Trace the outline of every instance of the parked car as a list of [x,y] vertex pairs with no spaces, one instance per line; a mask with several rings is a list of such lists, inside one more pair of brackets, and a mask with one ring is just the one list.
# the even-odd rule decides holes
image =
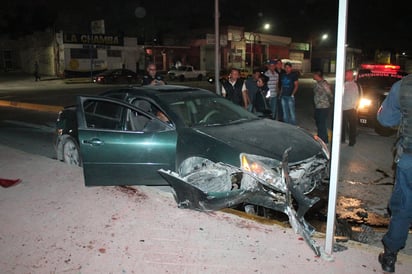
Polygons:
[[135,72],[128,69],[113,69],[111,70],[107,70],[93,77],[93,81],[96,83],[107,84],[118,84],[122,83],[125,84],[138,83],[138,76]]
[[[240,154],[258,155],[264,163],[278,173],[284,151],[290,147],[289,159],[290,173],[298,188],[307,193],[315,189],[326,175],[328,167],[328,150],[324,143],[301,128],[272,120],[260,118],[226,99],[206,90],[179,86],[165,85],[161,86],[130,87],[119,89],[115,89],[97,96],[79,96],[76,106],[69,106],[59,113],[56,125],[57,129],[56,143],[57,159],[73,164],[83,166],[86,185],[168,185],[158,173],[159,169],[178,171],[182,164],[195,157],[215,162],[222,162],[238,167],[242,166]],[[159,118],[164,115],[167,119]]]
[[395,82],[403,78],[403,77],[408,74],[400,70],[399,66],[395,65],[364,64],[363,63],[357,72],[356,79],[361,91],[359,104],[358,107],[358,117],[360,125],[374,128],[376,132],[382,135],[389,135],[395,132],[397,129],[386,128],[380,125],[380,124],[377,120],[377,112],[383,101],[386,97],[392,86]]
[[180,67],[169,70],[167,74],[169,79],[172,80],[179,79],[177,80],[183,81],[187,79],[195,79],[200,81],[206,77],[206,71],[202,70],[195,70],[193,66],[186,65],[188,66],[180,66]]

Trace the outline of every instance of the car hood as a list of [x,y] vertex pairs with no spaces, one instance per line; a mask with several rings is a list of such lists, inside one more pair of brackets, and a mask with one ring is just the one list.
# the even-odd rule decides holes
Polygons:
[[[322,152],[322,147],[309,133],[301,128],[287,124],[267,119],[260,119],[231,125],[203,127],[196,128],[196,136],[194,136],[201,144],[201,139],[212,138],[224,145],[237,153],[243,152],[271,158],[281,161],[283,153],[289,146],[293,149],[289,154],[289,162],[292,163],[301,161],[309,158]],[[211,142],[205,140],[207,144]]]

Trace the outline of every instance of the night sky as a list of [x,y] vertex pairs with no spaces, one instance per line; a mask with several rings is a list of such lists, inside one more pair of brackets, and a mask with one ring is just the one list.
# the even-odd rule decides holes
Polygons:
[[[137,1],[124,0],[116,1],[94,0],[51,1],[45,0],[3,0],[0,12],[0,32],[15,37],[37,30],[43,30],[48,27],[52,27],[58,30],[84,32],[90,30],[90,24],[92,20],[104,19],[107,33],[123,33],[128,36],[136,36],[155,37],[160,41],[167,35],[181,35],[195,28],[214,28],[214,0],[191,1],[185,0],[145,0]],[[307,42],[311,36],[316,37],[323,33],[329,33],[330,38],[328,43],[333,47],[336,43],[336,38],[338,14],[338,0],[255,0],[251,1],[237,0],[220,0],[220,19],[221,25],[231,25],[244,26],[246,31],[256,31],[261,32],[261,26],[267,22],[271,24],[270,34],[289,36],[296,42]],[[391,1],[375,0],[349,0],[347,43],[352,47],[364,49],[389,49],[401,51],[412,49],[412,40],[410,36],[412,29],[412,5],[407,1],[395,0]]]

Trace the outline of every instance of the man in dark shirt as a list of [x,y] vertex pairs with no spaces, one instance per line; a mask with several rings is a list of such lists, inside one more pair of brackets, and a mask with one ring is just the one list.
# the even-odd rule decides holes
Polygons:
[[233,68],[232,68],[229,76],[229,80],[223,83],[222,88],[222,96],[226,98],[234,103],[244,107],[246,109],[248,109],[249,101],[250,101],[246,87],[244,82],[240,77],[240,73],[239,69]]
[[253,72],[253,73],[252,77],[246,79],[245,84],[248,94],[248,96],[250,100],[248,108],[249,111],[253,111],[254,102],[258,88],[257,83],[258,80],[261,75],[261,74],[260,70],[256,69]]
[[281,100],[283,111],[283,116],[284,122],[291,124],[296,125],[295,104],[295,100],[294,96],[298,89],[298,78],[296,74],[292,70],[292,64],[288,62],[285,65],[285,73],[281,75]]
[[157,73],[156,66],[154,63],[149,63],[147,66],[146,70],[147,72],[145,76],[143,76],[142,85],[164,85],[165,83],[162,76]]

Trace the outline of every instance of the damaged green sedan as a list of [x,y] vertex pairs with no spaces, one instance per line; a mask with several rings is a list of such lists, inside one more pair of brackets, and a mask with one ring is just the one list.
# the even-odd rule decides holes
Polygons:
[[[101,185],[171,185],[174,189],[176,199],[180,207],[192,208],[199,210],[212,210],[239,205],[243,203],[261,206],[283,212],[289,215],[291,223],[296,222],[310,234],[313,230],[304,220],[304,214],[318,199],[310,199],[306,195],[321,187],[328,174],[329,153],[325,144],[301,128],[280,122],[262,118],[209,91],[195,88],[164,85],[165,86],[125,87],[110,91],[99,96],[79,97],[76,106],[66,107],[58,116],[56,142],[57,158],[66,162],[83,166],[85,182],[86,186]],[[292,203],[292,199],[298,203],[296,213]]]

